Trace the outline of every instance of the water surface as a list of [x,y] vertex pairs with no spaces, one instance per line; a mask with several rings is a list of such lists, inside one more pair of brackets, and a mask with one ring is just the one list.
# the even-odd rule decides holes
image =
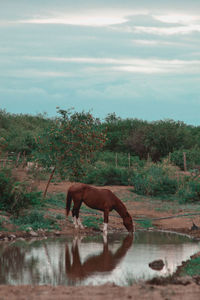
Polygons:
[[[18,241],[11,243],[4,243],[0,244],[0,284],[10,284],[17,285],[24,284],[41,285],[45,284],[58,285],[98,285],[110,282],[119,285],[126,285],[136,280],[141,279],[147,280],[155,276],[166,276],[173,273],[181,262],[200,250],[200,243],[192,240],[184,236],[170,233],[139,231],[134,236],[119,234],[112,234],[108,235],[108,242],[104,243],[101,235],[91,236],[87,236],[81,239],[77,237],[65,238],[51,238],[42,240]],[[165,265],[161,271],[152,270],[149,266],[149,263],[158,259],[162,259]]]

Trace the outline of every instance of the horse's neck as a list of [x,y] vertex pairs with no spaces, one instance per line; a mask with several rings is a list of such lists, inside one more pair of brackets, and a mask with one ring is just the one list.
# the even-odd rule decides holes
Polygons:
[[126,218],[125,217],[127,214],[127,210],[125,206],[122,202],[121,200],[116,197],[116,200],[115,209],[122,218]]

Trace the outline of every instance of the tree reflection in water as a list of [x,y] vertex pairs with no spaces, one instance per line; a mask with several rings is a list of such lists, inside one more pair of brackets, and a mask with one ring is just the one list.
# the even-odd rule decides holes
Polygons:
[[[6,246],[1,249],[0,258],[0,283],[3,284],[7,284],[11,282],[11,281],[15,282],[16,281],[21,281],[23,282],[25,261],[27,249],[16,245],[9,245],[11,246],[4,245]],[[30,259],[26,264],[30,272],[33,272],[35,264],[34,260]]]
[[69,249],[68,244],[66,244],[65,263],[66,271],[66,275],[71,285],[75,285],[77,283],[93,275],[101,273],[107,273],[113,271],[127,253],[131,247],[133,242],[133,234],[128,234],[124,239],[120,247],[113,254],[109,247],[108,242],[103,242],[103,249],[101,253],[97,255],[93,255],[89,257],[82,263],[79,249],[80,241],[77,237],[75,237],[71,248],[71,254]]

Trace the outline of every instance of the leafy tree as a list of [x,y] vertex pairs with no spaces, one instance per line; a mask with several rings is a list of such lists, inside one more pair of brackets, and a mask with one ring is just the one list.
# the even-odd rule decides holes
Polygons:
[[107,114],[109,115],[105,118],[105,122],[103,123],[103,127],[106,128],[107,136],[107,140],[104,148],[107,150],[118,152],[126,152],[126,153],[132,150],[127,141],[133,131],[141,127],[146,122],[136,119],[124,119],[124,120],[119,117],[117,117],[115,113],[111,114]]
[[37,146],[35,140],[35,136],[37,136],[39,131],[43,130],[47,127],[49,123],[52,123],[52,120],[48,119],[43,115],[37,115],[35,116],[19,114],[11,114],[7,113],[3,110],[0,110],[0,146],[3,152],[14,152],[16,156],[18,153],[22,153],[26,156],[31,155],[32,151],[36,149]]
[[99,119],[95,119],[89,112],[87,113],[83,112],[79,113],[77,112],[73,113],[69,110],[63,110],[59,109],[58,112],[60,116],[56,118],[54,123],[49,126],[42,135],[38,137],[39,155],[37,158],[44,166],[49,167],[54,166],[46,188],[44,195],[45,196],[51,180],[56,169],[62,178],[68,177],[79,178],[84,172],[85,165],[89,162],[92,155],[95,151],[101,149],[105,143],[106,137],[101,128]]
[[150,123],[142,124],[137,128],[133,130],[130,136],[127,140],[127,145],[131,148],[133,152],[141,158],[145,158],[146,159],[149,155],[153,161],[159,161],[163,157],[176,150],[185,147],[186,149],[191,147],[192,143],[190,131],[187,126],[182,122],[176,122],[172,120],[165,120],[161,121],[158,121]]

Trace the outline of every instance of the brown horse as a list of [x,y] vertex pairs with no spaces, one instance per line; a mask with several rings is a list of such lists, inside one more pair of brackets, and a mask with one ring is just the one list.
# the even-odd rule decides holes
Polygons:
[[107,226],[108,222],[109,212],[113,210],[116,210],[123,220],[124,225],[129,232],[133,232],[133,223],[132,218],[128,212],[125,206],[120,199],[113,194],[110,190],[106,189],[98,189],[94,187],[85,184],[79,183],[71,186],[68,191],[66,202],[66,214],[68,215],[70,210],[71,204],[72,199],[74,204],[72,211],[72,215],[74,220],[75,227],[79,227],[84,228],[80,221],[79,216],[79,210],[83,201],[88,207],[99,210],[104,212],[104,223],[103,232],[107,235]]

